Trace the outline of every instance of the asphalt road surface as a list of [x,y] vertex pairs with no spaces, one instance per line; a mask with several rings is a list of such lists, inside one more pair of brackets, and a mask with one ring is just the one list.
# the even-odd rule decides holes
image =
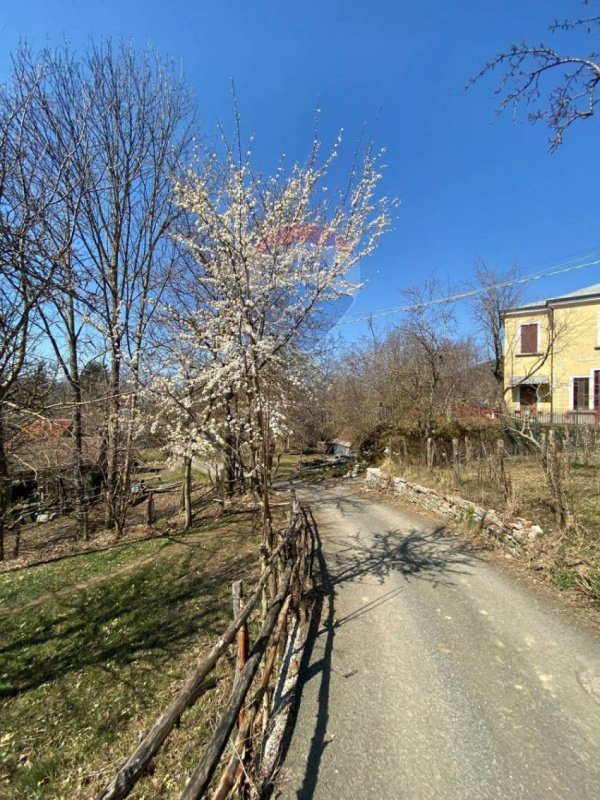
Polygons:
[[384,800],[468,800],[557,799],[600,800],[600,641],[590,628],[578,623],[575,614],[479,556],[426,518],[371,498],[354,496],[347,488],[309,490],[322,541],[324,592],[309,638],[300,674],[301,695],[296,722],[283,765],[279,797],[289,800],[361,800],[368,797]]

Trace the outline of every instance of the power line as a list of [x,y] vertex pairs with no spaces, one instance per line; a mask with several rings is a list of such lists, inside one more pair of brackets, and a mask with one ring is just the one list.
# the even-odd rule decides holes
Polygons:
[[[566,262],[558,265],[555,269],[533,273],[514,280],[501,282],[476,289],[460,292],[453,295],[437,298],[419,303],[402,306],[390,307],[382,309],[359,316],[340,320],[336,325],[350,324],[414,310],[438,304],[460,301],[479,294],[491,288],[500,288],[527,283],[544,278],[579,270],[589,267],[600,265],[600,259],[584,262],[586,263],[563,266]],[[600,251],[600,247],[586,252],[590,253]]]

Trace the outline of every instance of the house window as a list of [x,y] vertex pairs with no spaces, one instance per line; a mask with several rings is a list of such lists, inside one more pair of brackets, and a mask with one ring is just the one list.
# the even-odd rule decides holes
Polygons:
[[573,378],[573,410],[589,410],[589,394],[590,382],[589,378]]
[[600,410],[600,370],[594,370],[593,374],[594,384],[594,410]]
[[534,354],[538,353],[538,323],[532,323],[530,324],[524,324],[520,326],[520,354]]

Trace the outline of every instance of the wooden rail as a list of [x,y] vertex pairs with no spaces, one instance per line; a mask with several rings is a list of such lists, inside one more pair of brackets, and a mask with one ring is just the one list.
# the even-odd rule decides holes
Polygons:
[[[97,796],[97,800],[120,800],[127,797],[184,713],[217,682],[208,678],[228,649],[238,637],[238,654],[247,646],[247,623],[263,597],[270,578],[277,580],[276,595],[267,607],[261,630],[246,658],[238,658],[239,670],[236,675],[231,695],[222,712],[216,728],[181,796],[181,800],[195,800],[204,796],[237,722],[239,727],[234,743],[234,754],[220,780],[218,798],[223,800],[233,788],[243,755],[252,736],[252,729],[260,707],[268,692],[269,680],[276,663],[278,648],[290,612],[297,613],[300,596],[310,585],[314,551],[314,531],[309,514],[293,500],[288,528],[283,534],[251,596],[243,603],[229,626],[195,670],[191,674],[177,695],[138,744],[110,782]],[[244,707],[258,670],[267,652],[267,657],[258,688],[248,706]],[[234,585],[234,600],[240,589]]]

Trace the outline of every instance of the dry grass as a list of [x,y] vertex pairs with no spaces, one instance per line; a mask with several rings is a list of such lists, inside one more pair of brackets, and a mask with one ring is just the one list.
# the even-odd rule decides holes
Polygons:
[[600,463],[571,461],[565,479],[565,488],[575,513],[575,525],[567,532],[558,530],[551,496],[548,490],[540,458],[520,455],[506,457],[506,469],[512,490],[507,498],[494,460],[478,461],[462,465],[458,475],[448,466],[436,466],[430,471],[422,464],[390,465],[391,470],[411,481],[434,488],[445,494],[456,494],[484,507],[492,508],[508,517],[518,516],[530,520],[543,528],[545,535],[528,546],[526,555],[531,566],[562,589],[575,589],[596,600],[600,600]]
[[[76,555],[110,549],[120,545],[126,546],[137,541],[165,536],[181,530],[183,523],[183,515],[180,511],[180,492],[171,492],[154,496],[157,516],[157,523],[150,528],[146,523],[146,508],[144,503],[135,507],[124,535],[120,541],[116,541],[114,530],[107,530],[103,524],[103,509],[98,507],[93,510],[92,521],[92,530],[88,541],[83,541],[78,537],[75,518],[72,514],[64,514],[47,523],[22,525],[20,530],[21,534],[21,547],[17,558],[10,556],[12,534],[7,535],[7,545],[10,554],[6,561],[0,563],[0,573]],[[200,485],[193,494],[196,521],[202,520],[209,497],[206,487]]]

